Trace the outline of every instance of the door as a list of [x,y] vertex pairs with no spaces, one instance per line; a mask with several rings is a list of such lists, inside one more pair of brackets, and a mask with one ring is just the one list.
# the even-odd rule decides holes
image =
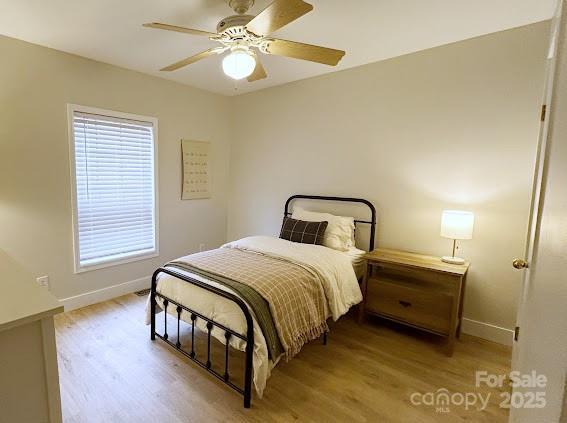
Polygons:
[[512,370],[518,369],[518,360],[519,350],[517,341],[521,333],[522,323],[525,318],[526,303],[530,292],[530,268],[534,266],[537,259],[535,252],[535,247],[539,234],[542,204],[542,190],[547,154],[550,106],[552,102],[554,82],[556,70],[556,58],[563,0],[559,0],[557,8],[552,23],[550,42],[547,59],[544,92],[540,118],[540,126],[534,173],[525,252],[525,257],[516,259],[512,264],[518,271],[523,271],[523,279],[517,316],[512,355]]
[[518,372],[511,380],[514,386],[506,404],[510,409],[510,421],[514,423],[548,423],[567,422],[567,405],[565,394],[567,383],[567,168],[567,49],[567,0],[562,0],[553,23],[553,33],[549,56],[545,100],[547,110],[541,127],[534,181],[534,186],[526,256],[514,263],[524,272],[524,283],[518,316],[519,338],[514,344],[513,359],[513,370]]

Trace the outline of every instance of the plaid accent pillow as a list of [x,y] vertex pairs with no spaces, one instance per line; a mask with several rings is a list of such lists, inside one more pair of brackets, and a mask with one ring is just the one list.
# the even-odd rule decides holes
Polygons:
[[288,217],[284,217],[282,227],[281,226],[280,238],[299,243],[322,245],[325,231],[328,225],[328,221],[318,222],[309,222],[295,219]]

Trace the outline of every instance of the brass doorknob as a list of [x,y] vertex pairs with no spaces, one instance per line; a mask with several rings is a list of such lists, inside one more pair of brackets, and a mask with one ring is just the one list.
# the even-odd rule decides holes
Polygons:
[[512,264],[514,268],[519,269],[524,269],[529,267],[527,262],[525,260],[521,259],[515,259]]

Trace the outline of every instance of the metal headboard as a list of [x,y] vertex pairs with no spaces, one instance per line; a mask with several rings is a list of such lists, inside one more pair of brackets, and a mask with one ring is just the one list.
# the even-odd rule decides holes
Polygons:
[[288,216],[292,214],[288,209],[291,202],[296,199],[307,199],[342,202],[361,203],[366,205],[370,209],[371,215],[371,221],[359,220],[354,219],[355,225],[359,223],[364,224],[370,224],[369,252],[373,250],[375,246],[376,210],[374,206],[370,201],[364,199],[345,197],[324,196],[312,195],[308,195],[296,194],[298,195],[293,195],[286,200],[284,211],[284,216]]

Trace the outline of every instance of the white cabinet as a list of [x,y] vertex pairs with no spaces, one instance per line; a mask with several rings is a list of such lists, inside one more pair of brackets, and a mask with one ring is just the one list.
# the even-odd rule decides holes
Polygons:
[[46,289],[38,286],[31,276],[24,271],[21,266],[0,249],[0,423],[36,422],[41,423],[46,422],[57,423],[61,422],[61,411],[56,346],[53,316],[63,311],[63,307],[59,303]]

